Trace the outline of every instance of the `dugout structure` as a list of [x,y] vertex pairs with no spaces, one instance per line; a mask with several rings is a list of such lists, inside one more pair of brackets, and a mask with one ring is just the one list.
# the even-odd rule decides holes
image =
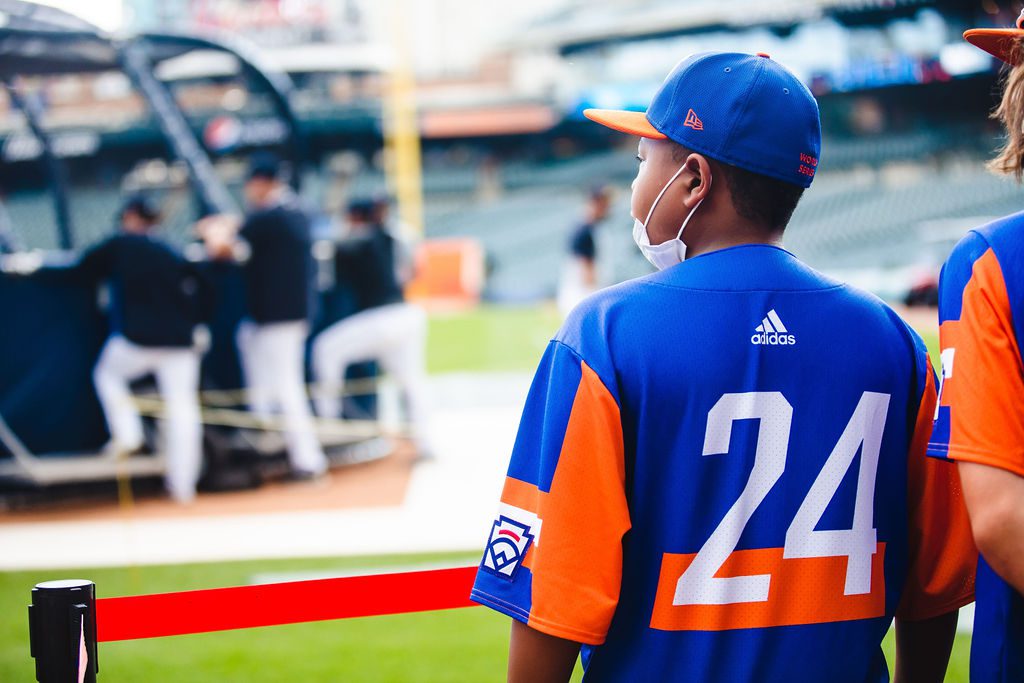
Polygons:
[[[167,82],[157,76],[160,66],[187,55],[227,54],[247,81],[258,89],[285,132],[276,150],[292,168],[291,181],[298,191],[308,159],[305,139],[291,101],[293,86],[288,75],[268,67],[248,45],[232,37],[155,33],[116,38],[66,12],[18,0],[0,0],[0,84],[24,121],[29,146],[36,148],[50,195],[59,251],[38,254],[45,264],[60,264],[90,240],[79,237],[60,142],[44,124],[48,113],[44,96],[25,86],[34,79],[115,72],[124,75],[141,98],[164,141],[169,157],[186,169],[192,221],[212,213],[241,213],[238,201],[215,170],[210,155]],[[96,455],[106,438],[102,416],[92,387],[91,369],[106,337],[109,322],[98,309],[92,292],[5,274],[0,267],[0,310],[5,320],[5,333],[0,336],[0,352],[6,360],[0,368],[0,480],[18,480],[41,485],[112,479],[116,476],[156,476],[164,471],[160,454],[117,460]],[[245,403],[239,392],[216,391],[243,385],[233,332],[244,313],[240,271],[231,264],[212,264],[219,304],[211,328],[212,342],[203,364],[203,386],[218,399],[210,412],[219,416],[214,428],[207,427],[206,450],[238,448],[237,429],[247,423],[243,412],[225,409]],[[366,460],[385,455],[377,428],[368,421],[358,425],[331,424],[329,440],[335,444],[363,446],[351,459]],[[257,451],[267,449],[267,440],[242,439],[242,447]],[[362,403],[369,417],[374,417],[372,389]],[[140,406],[145,414],[159,414],[161,406]],[[226,392],[240,396],[229,406],[222,400]]]

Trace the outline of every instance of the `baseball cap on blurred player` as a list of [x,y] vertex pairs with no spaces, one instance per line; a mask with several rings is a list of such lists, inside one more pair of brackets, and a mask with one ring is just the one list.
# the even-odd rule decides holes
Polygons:
[[152,197],[144,194],[136,194],[127,198],[123,204],[119,213],[122,217],[125,213],[133,213],[145,220],[149,222],[155,222],[159,220],[160,216],[160,209]]
[[280,159],[276,155],[266,152],[261,152],[253,155],[250,160],[248,175],[248,179],[254,179],[277,180],[282,174],[282,164]]
[[964,34],[964,38],[969,42],[999,59],[1013,66],[1019,65],[1024,59],[1024,51],[1020,49],[1021,40],[1024,36],[1024,10],[1016,22],[1016,28],[1000,29],[985,28],[968,30]]
[[347,207],[347,213],[350,218],[363,221],[371,221],[378,203],[374,197],[359,197],[350,201]]
[[765,54],[706,52],[693,55],[676,66],[654,97],[646,112],[590,109],[583,112],[586,117],[612,129],[651,139],[669,139],[688,149],[724,163],[803,187],[809,187],[816,171],[821,148],[821,130],[817,103],[807,87],[791,72]]

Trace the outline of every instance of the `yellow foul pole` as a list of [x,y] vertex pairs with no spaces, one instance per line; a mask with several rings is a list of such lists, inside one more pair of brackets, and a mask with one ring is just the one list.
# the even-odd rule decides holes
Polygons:
[[424,230],[421,153],[419,127],[416,104],[415,79],[411,62],[408,14],[405,0],[389,0],[388,24],[392,43],[392,63],[388,81],[388,92],[385,104],[384,129],[387,174],[389,186],[397,201],[400,221],[403,230],[412,238],[422,238]]

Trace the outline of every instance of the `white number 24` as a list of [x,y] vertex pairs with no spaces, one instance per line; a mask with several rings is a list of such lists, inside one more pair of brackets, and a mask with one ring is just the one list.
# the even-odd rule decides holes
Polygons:
[[[853,415],[799,508],[785,536],[783,559],[847,556],[848,560],[845,587],[846,596],[871,593],[871,569],[877,541],[873,518],[875,483],[884,427],[890,399],[890,394],[864,392]],[[676,583],[673,605],[718,605],[764,601],[768,599],[771,574],[728,577],[715,576],[735,549],[748,522],[785,471],[793,409],[791,405],[780,392],[752,392],[723,395],[709,413],[703,451],[704,456],[728,454],[733,423],[739,420],[760,419],[753,467],[743,491]],[[840,530],[820,530],[815,529],[853,462],[858,449],[861,453],[852,528]]]

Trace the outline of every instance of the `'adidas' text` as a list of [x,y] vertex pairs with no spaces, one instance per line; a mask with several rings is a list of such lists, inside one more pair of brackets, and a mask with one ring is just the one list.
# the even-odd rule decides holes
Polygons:
[[797,343],[794,335],[790,333],[773,308],[765,317],[760,325],[755,328],[755,333],[751,338],[751,343],[755,345],[784,346],[794,345]]

